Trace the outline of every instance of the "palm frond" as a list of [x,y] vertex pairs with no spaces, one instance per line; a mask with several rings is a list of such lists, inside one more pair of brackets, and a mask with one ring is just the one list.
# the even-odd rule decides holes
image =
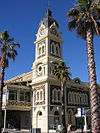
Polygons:
[[15,40],[13,39],[15,38],[8,38],[7,41],[7,43],[9,43]]
[[[55,69],[54,69],[54,74],[57,77],[58,80],[66,82],[67,79],[69,79],[71,75],[71,73],[69,72],[69,69],[70,69],[69,67],[66,67],[66,65],[65,62],[59,62],[59,64],[55,67]],[[66,79],[66,80],[65,80]]]
[[93,0],[77,0],[78,2],[74,4],[77,8],[83,11],[88,11],[91,5]]
[[100,36],[99,29],[98,25],[94,18],[91,16],[92,21],[94,24],[95,29],[97,34]]
[[8,59],[5,59],[5,63],[4,61],[5,65],[4,63],[5,67],[8,67],[9,63]]
[[0,35],[1,40],[3,40],[7,41],[9,37],[8,31],[7,30],[3,30],[5,31],[1,32],[1,37]]
[[12,53],[8,52],[6,54],[8,58],[12,58],[11,54]]
[[77,19],[72,19],[68,24],[68,30],[71,31],[75,29],[76,29],[77,25],[76,23]]
[[70,9],[67,13],[67,18],[73,17],[77,17],[79,14],[79,10],[77,8],[74,8]]
[[20,48],[20,44],[18,43],[14,43],[16,42],[12,43],[12,44],[14,47],[17,46]]
[[[100,25],[98,28],[98,24],[100,21],[100,0],[98,3],[97,1],[95,2],[92,0],[77,0],[77,3],[74,5],[78,8],[74,8],[74,9],[73,8],[69,10],[68,15],[68,16],[70,19],[69,24],[68,22],[68,27],[69,31],[75,30],[76,28],[77,32],[77,35],[81,36],[82,38],[86,40],[86,33],[87,21],[91,21],[90,24],[91,22],[91,27],[93,32],[93,36],[96,32],[98,36],[99,34],[100,36]],[[73,10],[74,10],[78,10],[79,14],[78,12],[78,16],[72,16],[73,12]]]
[[80,13],[76,22],[76,25],[79,24],[79,23],[84,15],[84,13]]
[[92,14],[93,12],[93,16],[96,16],[94,17],[100,19],[100,2],[94,2],[91,4],[90,11]]
[[86,40],[86,28],[84,22],[85,21],[81,21],[79,25],[78,26],[76,32],[77,30],[77,35],[81,37],[85,40]]
[[11,44],[7,44],[6,47],[7,50],[12,51],[13,49],[13,45]]
[[15,59],[16,55],[13,53],[11,53],[11,57],[15,63]]
[[14,48],[13,51],[15,55],[15,56],[19,54],[17,52]]
[[100,22],[97,22],[98,27],[98,31],[100,35]]

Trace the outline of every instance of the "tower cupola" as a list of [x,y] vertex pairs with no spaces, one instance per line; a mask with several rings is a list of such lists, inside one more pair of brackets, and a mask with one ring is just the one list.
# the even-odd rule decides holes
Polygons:
[[41,24],[45,25],[46,27],[50,27],[54,22],[58,28],[59,27],[58,24],[58,23],[55,18],[52,17],[52,13],[49,8],[46,12],[46,15],[45,16],[40,23],[39,26],[41,26]]

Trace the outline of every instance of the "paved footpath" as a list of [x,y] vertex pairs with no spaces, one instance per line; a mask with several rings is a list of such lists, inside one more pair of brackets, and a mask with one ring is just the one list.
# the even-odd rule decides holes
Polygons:
[[[82,132],[81,128],[80,130],[72,131],[70,132],[73,133],[82,133]],[[83,133],[90,133],[90,130],[86,130],[88,131],[83,131]]]
[[[28,130],[19,130],[7,129],[7,130],[2,133],[32,133]],[[77,130],[75,131],[71,131],[71,133],[82,133],[82,130]],[[83,131],[83,133],[90,133],[90,131],[88,129],[87,131]],[[50,131],[50,133],[51,133],[51,132]],[[54,132],[53,131],[53,133],[54,133]]]

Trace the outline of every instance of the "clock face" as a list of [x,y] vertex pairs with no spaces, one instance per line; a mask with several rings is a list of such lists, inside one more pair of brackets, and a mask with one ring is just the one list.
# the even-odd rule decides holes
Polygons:
[[42,66],[38,66],[40,67],[38,68],[40,73],[42,70]]
[[37,69],[38,75],[42,74],[42,65],[38,65]]
[[52,28],[51,33],[55,35],[57,34],[57,30],[54,28]]
[[40,35],[43,35],[45,32],[44,28],[42,28],[40,32]]

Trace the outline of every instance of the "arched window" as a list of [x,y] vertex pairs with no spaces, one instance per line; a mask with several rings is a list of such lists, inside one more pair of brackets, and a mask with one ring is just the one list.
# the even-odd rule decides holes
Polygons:
[[77,104],[77,96],[75,92],[75,104]]
[[71,92],[68,92],[68,103],[71,103],[72,99],[72,95]]
[[37,101],[39,101],[39,92],[38,90],[36,97],[37,95]]
[[59,102],[57,103],[61,102],[61,92],[59,88],[57,91],[56,87],[52,92],[52,101],[55,102]]
[[42,55],[44,52],[44,46],[42,46]]
[[54,53],[54,45],[52,45],[52,53]]
[[30,102],[30,92],[25,92],[25,100],[26,102]]
[[75,102],[74,92],[72,92],[72,104],[76,103]]
[[82,98],[80,94],[80,104],[82,104]]
[[40,116],[42,116],[42,112],[41,111],[37,114]]
[[58,101],[62,100],[61,99],[61,93],[62,92],[58,91]]
[[54,90],[54,100],[57,100],[57,97],[56,90]]
[[24,101],[24,92],[22,91],[20,91],[20,101]]
[[84,104],[83,97],[84,97],[82,93],[81,94],[81,104],[83,105]]
[[[15,90],[9,90],[9,100],[17,100],[17,91]],[[21,99],[21,98],[20,97],[20,99]]]
[[59,53],[58,50],[58,46],[56,46],[56,55],[60,54]]
[[79,105],[80,103],[80,94],[78,92],[77,97],[78,101],[77,99],[78,103]]
[[39,55],[41,55],[41,46],[39,49]]
[[85,104],[88,105],[88,97],[86,93],[85,96]]

